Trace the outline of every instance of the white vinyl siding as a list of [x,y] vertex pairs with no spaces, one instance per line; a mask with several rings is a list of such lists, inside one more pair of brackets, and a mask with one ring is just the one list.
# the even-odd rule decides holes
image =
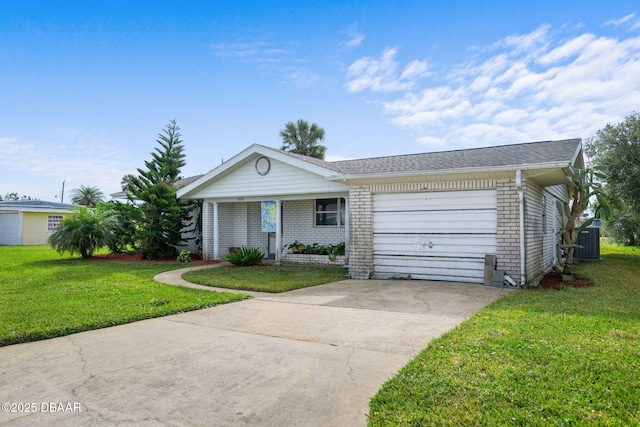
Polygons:
[[342,192],[346,195],[348,191],[348,186],[343,184],[328,181],[323,177],[315,173],[304,170],[274,159],[270,159],[271,167],[267,175],[261,175],[256,172],[255,158],[236,168],[231,174],[220,177],[206,187],[190,195],[191,198],[214,199],[221,201],[244,201],[243,198],[259,198],[255,200],[273,200],[287,196],[314,194],[318,195]]
[[497,199],[496,190],[475,190],[469,191],[424,192],[414,193],[373,194],[373,241],[374,277],[409,276],[413,279],[438,280],[483,283],[485,254],[496,255]]

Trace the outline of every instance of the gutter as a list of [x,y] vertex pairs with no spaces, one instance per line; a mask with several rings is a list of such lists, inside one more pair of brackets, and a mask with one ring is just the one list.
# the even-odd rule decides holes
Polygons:
[[519,219],[520,225],[519,229],[520,233],[520,264],[521,268],[520,275],[520,285],[521,287],[525,285],[525,264],[526,260],[525,255],[525,243],[524,214],[524,193],[522,181],[522,171],[517,169],[516,174],[516,189],[518,193],[519,201]]
[[566,162],[560,162],[552,162],[521,165],[509,165],[490,167],[470,167],[464,168],[442,169],[421,170],[390,172],[350,174],[346,174],[327,176],[326,179],[330,181],[345,181],[357,179],[374,179],[400,177],[449,175],[475,173],[481,172],[485,173],[506,172],[513,172],[514,166],[518,167],[522,171],[540,169],[563,169],[570,165]]

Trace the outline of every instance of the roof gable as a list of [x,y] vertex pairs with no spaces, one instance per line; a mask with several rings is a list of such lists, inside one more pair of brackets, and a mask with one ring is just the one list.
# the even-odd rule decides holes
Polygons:
[[[247,177],[256,175],[253,164],[259,157],[266,157],[275,164],[279,164],[287,168],[291,175],[293,170],[299,170],[302,176],[309,178],[313,176],[322,181],[330,192],[334,185],[326,179],[340,174],[336,171],[328,168],[332,163],[312,158],[301,156],[256,144],[254,144],[199,178],[179,189],[176,195],[181,198],[200,198],[207,193],[206,189],[214,184],[221,183],[225,184],[229,181],[226,177],[237,172]],[[272,174],[265,175],[271,179]],[[251,185],[245,181],[244,186]],[[251,175],[247,173],[253,171]],[[273,187],[272,191],[276,191]]]

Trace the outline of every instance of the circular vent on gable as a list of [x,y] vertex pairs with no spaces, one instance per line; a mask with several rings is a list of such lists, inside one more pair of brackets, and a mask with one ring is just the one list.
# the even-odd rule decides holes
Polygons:
[[255,167],[257,173],[264,176],[264,175],[269,174],[268,173],[270,169],[270,160],[266,157],[261,157],[256,160]]

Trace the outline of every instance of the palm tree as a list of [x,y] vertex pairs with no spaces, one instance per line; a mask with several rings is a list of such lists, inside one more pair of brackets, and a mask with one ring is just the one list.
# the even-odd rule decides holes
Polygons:
[[60,224],[50,236],[48,241],[51,246],[60,253],[67,251],[73,255],[75,252],[79,252],[83,259],[90,258],[96,249],[109,244],[114,238],[115,233],[117,233],[118,221],[114,211],[109,207],[105,205],[101,205],[94,210],[83,206],[77,207],[71,216],[62,220]]
[[103,196],[105,195],[96,187],[90,187],[82,185],[81,184],[80,188],[72,190],[72,203],[79,205],[85,206],[91,208],[95,208],[98,203],[104,201]]
[[296,123],[290,122],[285,123],[285,129],[281,130],[279,134],[283,142],[281,149],[287,151],[304,155],[320,159],[324,159],[327,146],[319,145],[318,141],[324,140],[325,130],[314,123],[310,125],[307,121],[300,119]]

